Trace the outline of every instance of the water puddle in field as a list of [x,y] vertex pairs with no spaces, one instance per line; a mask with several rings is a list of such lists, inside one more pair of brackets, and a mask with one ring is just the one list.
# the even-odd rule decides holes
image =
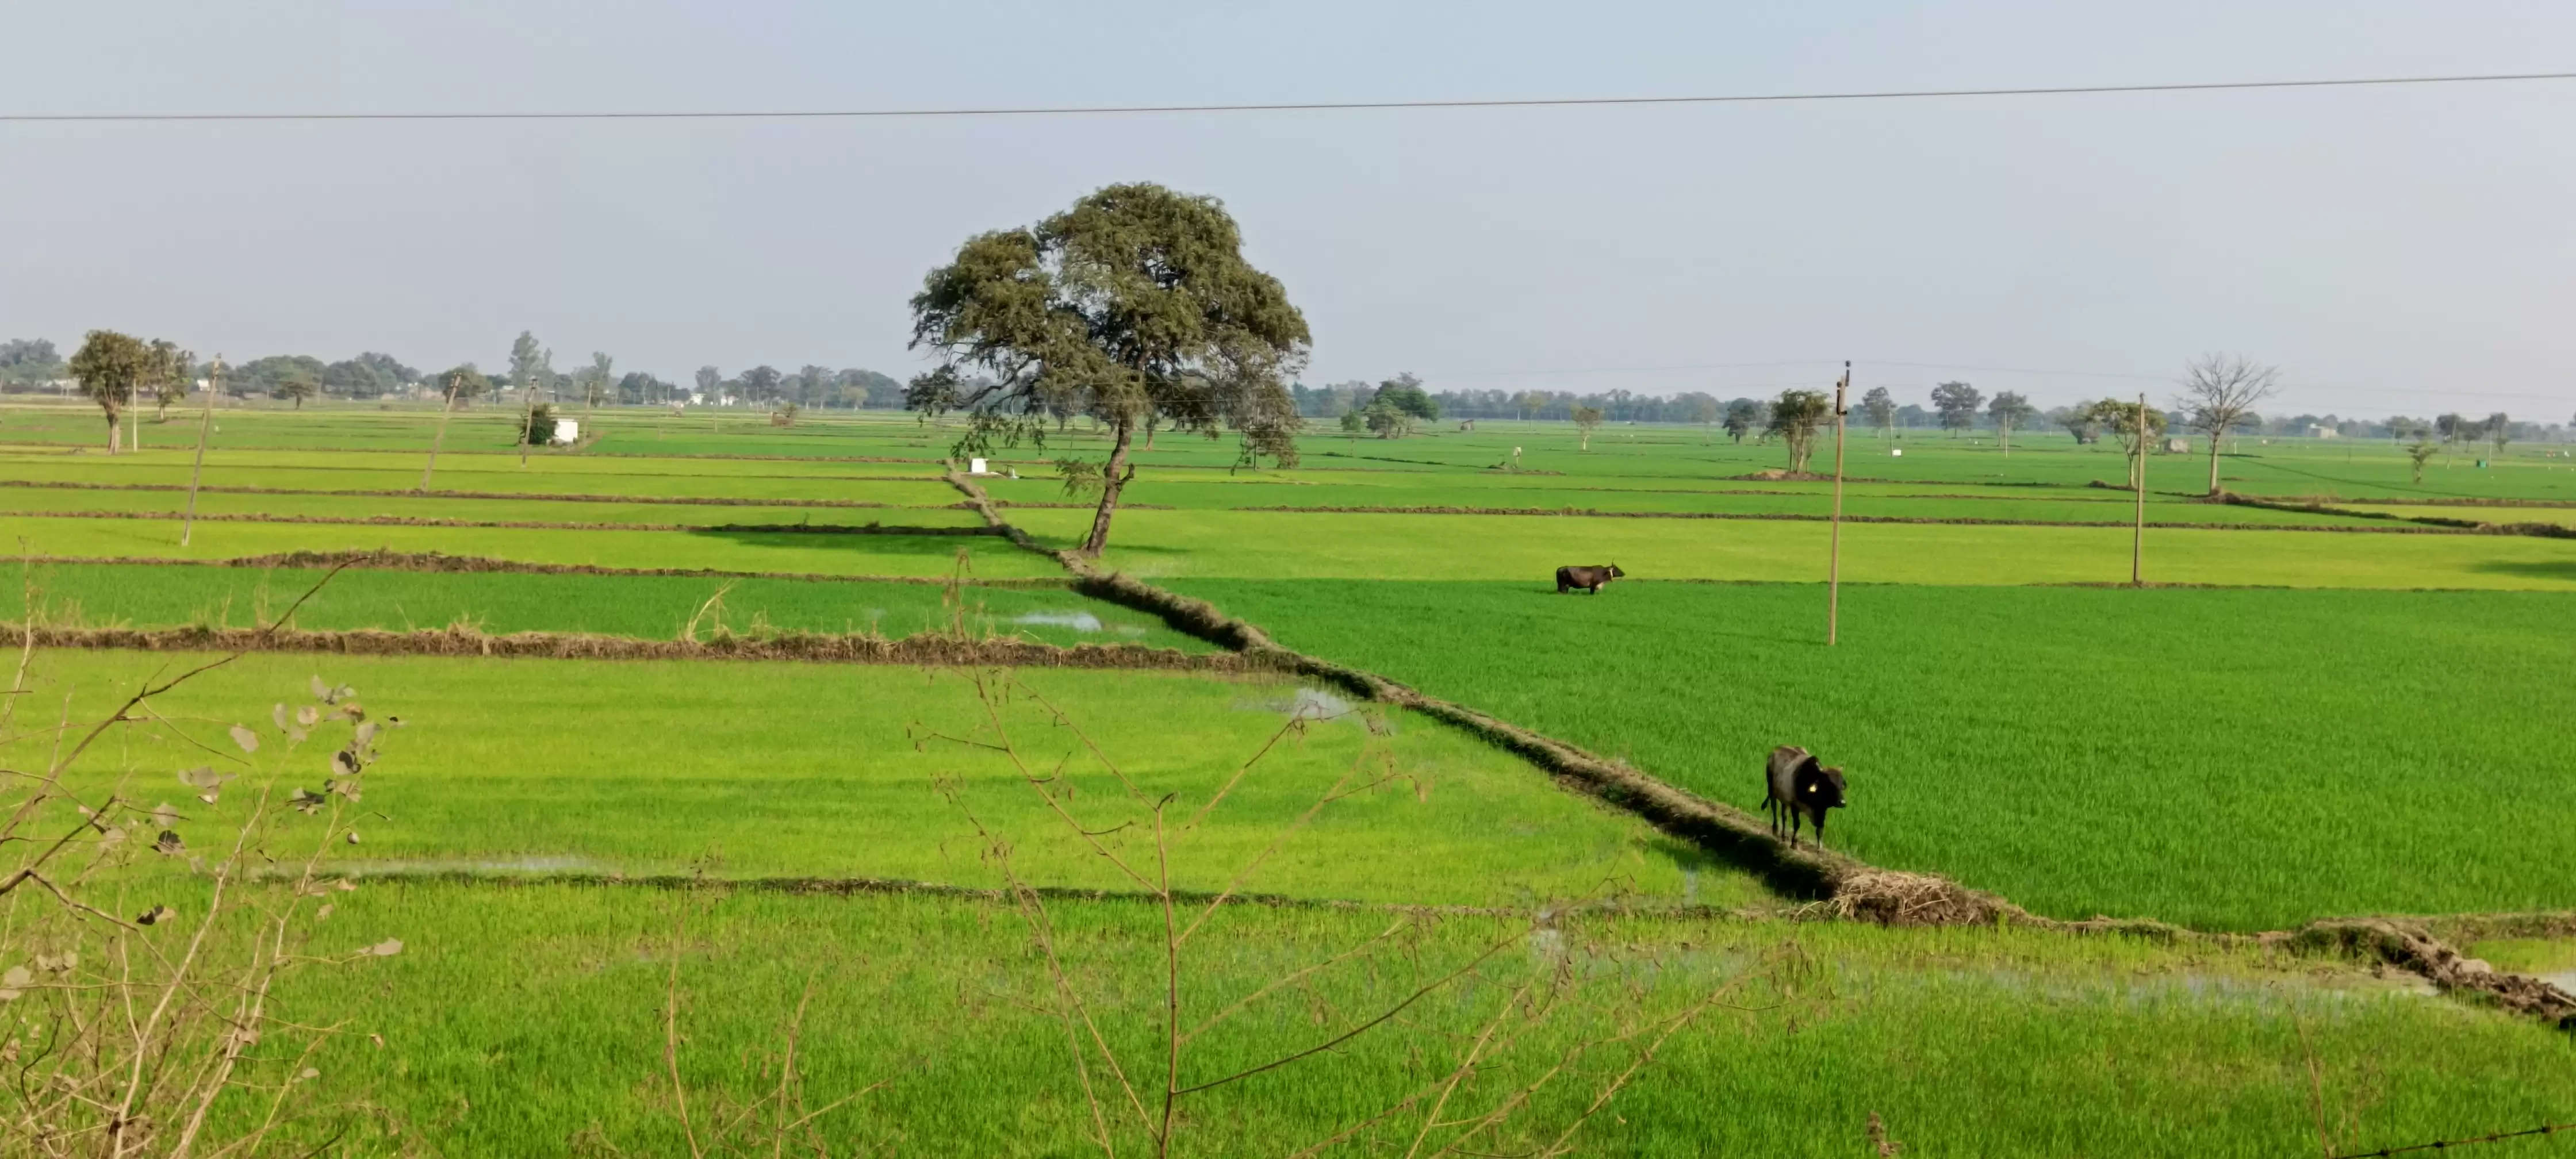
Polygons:
[[1103,630],[1104,623],[1089,612],[1056,612],[1040,611],[1025,613],[1012,618],[1009,622],[1016,625],[1031,626],[1053,626],[1070,628],[1078,632],[1095,633]]
[[490,859],[393,859],[339,863],[336,867],[355,877],[376,877],[463,874],[515,874],[594,873],[608,871],[606,865],[585,857],[561,855]]
[[1142,626],[1129,624],[1107,624],[1088,611],[1035,611],[1021,614],[1010,619],[1008,623],[1019,626],[1043,626],[1068,628],[1078,633],[1091,634],[1104,633],[1132,639],[1144,637],[1148,630]]
[[1356,719],[1354,703],[1332,693],[1308,687],[1299,687],[1292,695],[1238,700],[1233,706],[1239,711],[1300,715],[1312,720]]
[[2466,956],[2488,961],[2496,970],[2527,975],[2576,994],[2576,940],[2548,938],[2505,938],[2474,941],[2462,951]]

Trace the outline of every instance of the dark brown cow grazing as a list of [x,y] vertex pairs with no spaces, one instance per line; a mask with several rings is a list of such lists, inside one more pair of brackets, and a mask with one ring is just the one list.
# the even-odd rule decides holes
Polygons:
[[1818,759],[1802,747],[1783,745],[1772,751],[1767,762],[1767,792],[1764,807],[1770,817],[1773,836],[1778,837],[1785,821],[1791,848],[1797,848],[1799,825],[1802,820],[1813,825],[1816,845],[1821,848],[1827,810],[1845,806],[1846,785],[1842,769],[1823,767]]
[[1615,579],[1623,577],[1625,573],[1615,564],[1601,566],[1566,566],[1558,568],[1556,572],[1557,594],[1563,594],[1572,589],[1579,588],[1586,589],[1590,594],[1597,595],[1600,588]]

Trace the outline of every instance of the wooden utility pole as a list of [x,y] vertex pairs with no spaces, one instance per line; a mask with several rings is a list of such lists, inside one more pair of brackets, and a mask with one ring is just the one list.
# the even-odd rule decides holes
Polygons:
[[193,514],[211,422],[211,413],[220,390],[221,357],[219,353],[209,365],[207,397],[202,412],[200,434],[197,446],[183,525],[182,546],[188,546],[192,534]]
[[433,442],[418,491],[426,492],[429,487],[436,458],[443,440],[444,431],[452,411],[461,376],[452,373],[440,419],[434,434]]
[[2135,458],[2133,477],[2136,516],[2133,541],[2132,586],[2142,586],[2141,572],[2144,514],[2146,443],[2149,430],[2146,420],[2146,397],[2140,393],[2136,419]]
[[1844,373],[1836,385],[1834,404],[1835,434],[1835,486],[1829,545],[1828,646],[1834,646],[1838,640],[1839,534],[1845,467],[1844,435],[1847,411],[1846,397],[1851,375],[1850,362],[1846,360]]

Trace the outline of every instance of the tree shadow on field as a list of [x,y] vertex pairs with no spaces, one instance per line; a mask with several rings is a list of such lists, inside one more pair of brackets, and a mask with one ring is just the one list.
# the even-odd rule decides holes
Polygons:
[[2472,564],[2470,570],[2480,573],[2514,575],[2530,578],[2549,579],[2576,583],[2576,559],[2563,560],[2521,561],[2486,561]]

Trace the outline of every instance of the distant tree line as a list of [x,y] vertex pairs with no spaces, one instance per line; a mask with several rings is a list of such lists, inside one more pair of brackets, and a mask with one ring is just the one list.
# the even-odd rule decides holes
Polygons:
[[[495,379],[470,362],[426,374],[386,353],[366,352],[333,363],[302,354],[268,355],[224,366],[220,379],[224,392],[235,397],[269,397],[300,404],[317,397],[365,400],[402,395],[445,397],[452,387],[460,403],[533,384],[539,397],[559,405],[654,405],[684,401],[813,407],[900,409],[904,404],[902,383],[878,371],[806,365],[789,373],[764,364],[729,377],[712,366],[699,369],[688,384],[677,384],[644,372],[614,373],[614,362],[606,353],[593,354],[590,364],[567,372],[553,368],[550,353],[535,348],[533,338],[523,335],[527,348],[515,348],[509,371]],[[0,340],[0,392],[70,391],[78,379],[69,361],[50,339]],[[210,360],[187,367],[187,387],[215,378]]]
[[[1599,412],[1596,422],[1712,425],[1739,441],[1775,437],[1773,417],[1779,397],[1722,399],[1703,391],[1648,396],[1621,389],[1589,394],[1535,390],[1426,390],[1412,375],[1400,378],[1409,389],[1424,394],[1429,410],[1421,418],[1575,421],[1578,411]],[[2108,398],[2043,409],[2010,390],[1988,395],[1966,381],[1936,383],[1924,404],[1898,401],[1886,387],[1873,387],[1851,402],[1850,425],[1857,430],[1909,430],[2057,432],[2081,443],[2096,443],[2117,424],[2134,424],[2135,399]],[[2492,441],[2491,431],[2503,430],[2510,441],[2557,441],[2571,436],[2571,426],[2509,420],[2500,414],[2474,419],[2455,414],[2429,420],[2397,416],[2382,420],[2309,413],[2262,415],[2249,410],[2226,421],[2229,433],[2275,436],[2414,439],[2420,434],[2448,445]],[[1353,380],[1315,387],[1297,384],[1290,388],[1301,417],[1340,420],[1367,412],[1388,384]],[[2192,406],[2169,407],[2148,403],[2150,434],[2201,429]]]

